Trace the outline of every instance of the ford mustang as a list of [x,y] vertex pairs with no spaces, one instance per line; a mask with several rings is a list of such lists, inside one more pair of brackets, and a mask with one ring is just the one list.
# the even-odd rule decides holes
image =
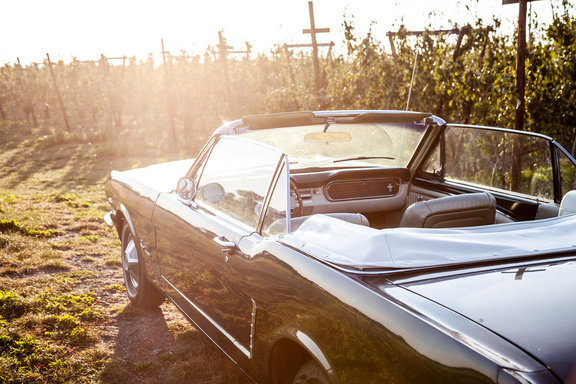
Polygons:
[[255,383],[576,383],[576,164],[571,155],[551,138],[539,134],[478,126],[452,125],[428,113],[389,111],[322,111],[247,116],[217,128],[196,158],[110,174],[105,187],[112,210],[104,219],[118,230],[127,296],[134,305],[152,309],[168,299]]

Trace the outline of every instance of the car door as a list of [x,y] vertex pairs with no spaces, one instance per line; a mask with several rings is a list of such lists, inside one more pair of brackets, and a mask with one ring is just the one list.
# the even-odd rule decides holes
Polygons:
[[429,198],[439,197],[445,194],[456,194],[488,190],[496,197],[500,210],[514,220],[530,220],[556,215],[563,195],[570,190],[575,189],[576,166],[573,159],[568,152],[547,136],[527,132],[485,127],[461,125],[446,125],[437,143],[433,146],[430,156],[417,173],[410,197],[411,202]]
[[[284,155],[272,147],[248,140],[225,136],[220,138],[200,165],[192,168],[197,170],[191,177],[197,181],[198,191],[192,203],[188,205],[183,203],[176,193],[163,194],[159,197],[153,218],[156,229],[157,245],[160,267],[166,290],[170,297],[196,325],[206,333],[235,360],[243,356],[250,357],[252,352],[253,324],[256,308],[256,304],[247,290],[248,285],[240,286],[239,281],[246,281],[235,276],[235,265],[240,257],[250,258],[251,241],[258,241],[258,236],[253,235],[257,230],[271,185],[276,184]],[[286,209],[278,214],[286,218]]]

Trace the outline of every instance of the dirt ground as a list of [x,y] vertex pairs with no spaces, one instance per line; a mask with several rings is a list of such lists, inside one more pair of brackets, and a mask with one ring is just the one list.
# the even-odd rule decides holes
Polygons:
[[102,383],[117,383],[120,378],[122,383],[207,383],[252,383],[205,335],[200,332],[167,300],[157,309],[149,311],[141,310],[130,303],[124,291],[112,291],[103,288],[116,284],[123,285],[124,281],[121,268],[98,265],[81,261],[69,260],[73,267],[84,270],[93,270],[98,278],[85,278],[74,290],[97,293],[99,305],[107,311],[106,320],[97,325],[97,332],[100,336],[97,343],[99,348],[110,353],[109,362],[102,375]]
[[[121,383],[204,383],[211,384],[251,382],[209,339],[200,332],[167,300],[156,310],[146,311],[137,308],[130,303],[123,288],[124,283],[120,259],[119,237],[103,223],[102,215],[111,208],[105,200],[103,182],[112,169],[124,169],[136,166],[126,158],[100,160],[97,146],[84,143],[47,143],[50,136],[46,129],[35,130],[23,127],[0,124],[0,213],[0,219],[16,221],[24,228],[61,231],[63,235],[45,238],[5,233],[4,253],[0,255],[1,274],[6,286],[0,289],[24,290],[34,286],[36,279],[49,280],[61,273],[70,276],[84,276],[71,278],[61,293],[77,294],[94,293],[98,299],[94,305],[104,313],[102,319],[84,324],[97,339],[82,347],[69,346],[69,360],[103,361],[104,370],[80,382]],[[23,334],[31,333],[42,339],[42,329],[38,328],[37,332],[22,328],[17,330]],[[20,259],[6,247],[17,246]],[[16,320],[10,320],[10,327],[17,327]],[[144,159],[148,162],[158,162],[159,160]]]

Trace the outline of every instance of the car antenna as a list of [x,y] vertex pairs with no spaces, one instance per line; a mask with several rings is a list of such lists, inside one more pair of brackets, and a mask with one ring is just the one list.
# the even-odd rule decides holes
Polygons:
[[406,111],[410,110],[409,109],[409,106],[411,95],[413,84],[415,73],[418,57],[418,52],[416,52],[413,69],[411,81],[409,91],[407,103],[406,107]]

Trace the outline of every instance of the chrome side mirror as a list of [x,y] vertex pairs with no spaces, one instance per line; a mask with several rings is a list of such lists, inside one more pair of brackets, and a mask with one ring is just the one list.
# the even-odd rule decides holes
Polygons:
[[177,195],[184,200],[188,201],[192,200],[195,196],[197,192],[197,187],[195,181],[189,177],[183,177],[178,180],[176,191]]

